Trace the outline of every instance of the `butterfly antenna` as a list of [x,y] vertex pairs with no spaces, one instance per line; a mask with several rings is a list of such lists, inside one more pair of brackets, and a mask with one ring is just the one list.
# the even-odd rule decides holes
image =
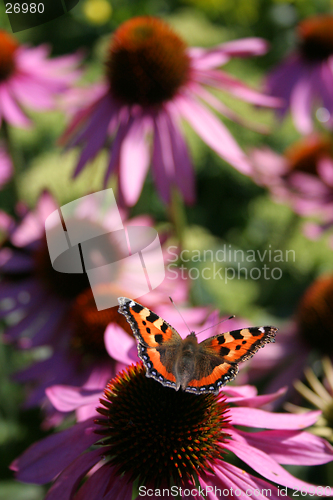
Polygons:
[[174,306],[178,313],[182,319],[184,323],[188,329],[190,333],[192,333],[189,327],[184,318],[175,304],[172,298],[170,296],[169,298],[171,302]]
[[229,317],[224,319],[217,323],[206,328],[205,329],[200,331],[201,332],[196,333],[196,335],[198,335],[218,325],[235,317],[235,315],[233,315]]

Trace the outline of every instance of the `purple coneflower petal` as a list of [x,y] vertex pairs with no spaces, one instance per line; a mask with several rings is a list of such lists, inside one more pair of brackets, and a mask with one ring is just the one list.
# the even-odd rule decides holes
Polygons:
[[4,119],[15,126],[21,127],[23,128],[31,126],[31,122],[21,110],[10,93],[8,89],[6,84],[0,84],[0,105],[1,113]]
[[135,341],[133,337],[129,336],[120,326],[112,322],[107,328],[105,332],[104,339],[106,348],[111,358],[116,360],[126,365],[130,365],[134,362],[138,361],[137,350],[137,346]]
[[[262,493],[263,490],[270,491],[269,498],[273,500],[281,500],[278,489],[273,485],[260,478],[255,477],[241,469],[227,462],[224,462],[220,465],[216,466],[215,471],[217,478],[223,482],[229,489],[232,487],[234,492],[238,488],[241,490],[243,499],[249,498],[249,493],[255,492],[255,498],[267,499],[266,495]],[[220,484],[218,484],[213,478],[212,482],[219,488],[222,489]],[[230,498],[233,499],[235,495],[231,495]]]
[[65,412],[69,412],[77,409],[79,406],[92,404],[96,405],[98,401],[99,396],[102,396],[102,390],[88,390],[83,388],[59,385],[54,385],[47,388],[45,392],[47,396],[53,405],[58,411]]
[[253,407],[257,408],[276,400],[282,396],[286,391],[288,387],[281,387],[277,392],[270,394],[250,397],[246,398],[242,397],[227,397],[227,401],[231,403],[240,403],[246,407]]
[[111,175],[115,172],[119,172],[120,162],[120,155],[121,151],[122,143],[126,135],[129,125],[129,118],[127,112],[125,116],[121,116],[120,112],[120,123],[115,137],[111,147],[111,155],[108,167],[106,171],[104,182],[104,187],[107,187],[107,182]]
[[221,90],[226,91],[234,96],[252,104],[260,106],[276,107],[280,107],[282,104],[281,100],[277,98],[259,93],[247,86],[237,79],[220,70],[207,70],[201,73],[199,72],[195,75],[200,83],[217,88]]
[[238,430],[237,433],[232,432],[233,439],[239,440],[239,436],[243,437],[246,442],[250,445],[258,448],[269,455],[280,464],[309,465],[318,465],[332,461],[333,455],[333,448],[327,441],[308,432],[289,431],[281,430],[256,432],[254,439],[254,434]]
[[325,183],[331,187],[333,187],[333,159],[328,157],[323,157],[318,160],[317,169],[320,176],[324,181]]
[[94,432],[93,418],[91,421],[82,422],[60,433],[53,434],[42,440],[32,445],[29,450],[12,463],[11,469],[17,471],[17,478],[21,481],[31,483],[44,484],[51,481],[64,469],[72,463],[79,455],[96,442],[96,435]]
[[89,497],[89,500],[99,500],[104,499],[104,495],[108,489],[110,483],[117,481],[117,477],[112,470],[108,464],[102,466],[92,475],[90,475],[80,489],[75,497],[75,500],[85,500]]
[[313,102],[312,81],[312,75],[309,68],[305,67],[303,70],[303,74],[299,77],[293,88],[290,99],[290,107],[296,126],[301,133],[306,134],[311,133],[313,129],[312,118],[312,106]]
[[174,172],[175,178],[175,182],[182,194],[186,203],[191,204],[195,202],[195,181],[193,167],[184,138],[179,128],[174,111],[174,116],[168,116],[167,120],[171,141],[173,159],[175,167]]
[[110,121],[112,120],[112,116],[115,110],[113,109],[108,95],[105,95],[100,101],[87,128],[82,132],[75,142],[79,142],[84,141],[86,145],[81,154],[77,165],[74,172],[74,177],[78,175],[89,160],[95,157],[99,150],[101,149],[105,142]]
[[149,146],[147,142],[147,135],[151,130],[151,119],[147,116],[139,116],[131,119],[127,133],[122,142],[120,153],[120,160],[119,182],[121,190],[127,205],[132,206],[136,203],[140,195],[145,177],[149,166],[150,158]]
[[225,447],[234,453],[239,458],[249,465],[255,471],[270,481],[277,482],[282,485],[291,488],[309,492],[313,491],[314,486],[293,476],[282,467],[271,457],[262,451],[257,447],[250,446],[245,442],[242,443],[234,440],[233,441],[225,443]]
[[279,413],[271,413],[255,408],[248,408],[234,407],[229,410],[231,420],[234,425],[239,425],[257,428],[274,429],[278,429],[299,430],[314,424],[321,413],[320,411],[312,411],[305,414],[298,415]]
[[251,169],[249,162],[244,154],[225,126],[209,111],[198,102],[194,96],[184,96],[177,99],[177,106],[182,116],[190,123],[192,127],[203,140],[223,158],[234,166],[240,171],[245,174],[250,174]]
[[61,474],[58,481],[51,487],[44,500],[70,500],[73,498],[73,494],[86,474],[96,463],[98,463],[101,457],[101,453],[99,449],[81,455],[68,466]]

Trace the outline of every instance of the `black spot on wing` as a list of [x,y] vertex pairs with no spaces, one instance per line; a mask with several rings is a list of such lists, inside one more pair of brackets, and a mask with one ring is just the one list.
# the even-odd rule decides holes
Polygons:
[[226,356],[230,353],[230,349],[226,347],[222,346],[220,349],[220,355],[222,356]]
[[163,335],[161,334],[156,334],[155,337],[155,341],[160,344],[163,342]]
[[221,345],[224,343],[225,343],[225,338],[222,334],[221,336],[217,337],[218,344]]
[[145,327],[147,323],[146,322],[146,321],[142,321],[142,323]]
[[151,329],[148,327],[147,326],[146,330],[149,335],[151,333]]
[[237,345],[235,348],[235,350],[240,350],[241,349],[241,345]]
[[166,332],[168,328],[168,324],[164,322],[163,323],[161,327],[162,328],[160,328],[163,333],[167,333]]
[[153,323],[160,318],[159,317],[159,316],[151,311],[150,312],[149,316],[146,317],[146,321],[151,322],[149,323]]
[[[253,327],[249,328],[250,333],[255,337],[258,336],[263,335],[263,332],[257,327]],[[265,333],[269,331],[270,329],[270,327],[261,327],[265,329]]]
[[135,303],[135,305],[133,306],[131,306],[131,308],[135,313],[139,313],[144,309],[143,306],[139,305],[141,304]]
[[236,340],[241,340],[245,337],[238,331],[232,331],[234,332],[230,332],[230,335]]

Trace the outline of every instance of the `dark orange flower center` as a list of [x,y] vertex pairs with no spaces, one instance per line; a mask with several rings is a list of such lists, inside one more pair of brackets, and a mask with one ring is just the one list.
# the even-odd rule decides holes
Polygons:
[[143,106],[158,105],[173,98],[181,86],[185,84],[189,75],[189,60],[186,50],[186,45],[182,40],[166,23],[159,19],[147,16],[134,18],[122,24],[113,35],[107,62],[107,75],[110,83],[112,94],[120,101],[127,104],[139,104]]
[[4,80],[10,76],[14,69],[15,65],[14,54],[18,46],[18,44],[14,38],[9,34],[3,30],[0,30],[0,82]]
[[[108,356],[104,344],[104,334],[107,326],[111,323],[116,323],[120,326],[130,335],[132,335],[132,331],[124,316],[118,313],[118,306],[99,311],[96,306],[94,297],[90,288],[79,295],[76,299],[69,313],[69,323],[73,331],[71,342],[72,348],[82,355],[93,356]],[[107,295],[109,294],[108,288],[100,286],[99,293]]]
[[332,157],[332,145],[330,140],[325,137],[315,136],[310,136],[295,143],[285,151],[284,155],[287,159],[289,163],[291,172],[298,171],[318,176],[317,175],[317,164],[320,159],[326,156]]
[[228,405],[218,396],[208,394],[198,396],[163,386],[158,382],[146,376],[146,371],[141,362],[122,372],[108,384],[104,392],[104,398],[100,400],[101,405],[97,410],[103,417],[96,421],[101,427],[98,433],[103,435],[102,445],[108,449],[102,451],[105,460],[109,459],[111,464],[116,467],[119,475],[128,474],[130,481],[138,480],[140,485],[161,485],[180,484],[187,479],[194,481],[198,474],[205,472],[213,472],[213,466],[216,461],[223,459],[223,443],[228,440]]
[[300,48],[302,53],[305,58],[311,61],[318,61],[323,60],[333,54],[333,16],[329,15],[319,15],[303,20],[298,26],[298,33],[301,41]]
[[309,344],[311,348],[315,348],[329,355],[333,354],[333,276],[325,276],[317,279],[305,292],[299,304],[296,318],[298,323],[300,335]]

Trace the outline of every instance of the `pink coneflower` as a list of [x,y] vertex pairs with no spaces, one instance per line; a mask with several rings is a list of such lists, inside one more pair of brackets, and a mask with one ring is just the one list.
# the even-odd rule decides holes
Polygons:
[[313,111],[317,110],[317,118],[331,129],[333,122],[333,31],[333,15],[318,15],[301,21],[296,29],[299,41],[297,50],[291,54],[275,69],[268,75],[267,88],[271,95],[284,99],[284,105],[277,111],[282,118],[290,108],[295,125],[301,133],[307,134],[313,131]]
[[[274,414],[255,408],[256,393],[247,388],[235,388],[229,402],[223,395],[194,395],[168,388],[145,376],[145,371],[141,363],[120,374],[108,384],[97,410],[100,415],[98,419],[89,419],[33,445],[11,465],[19,481],[43,484],[55,480],[45,499],[70,500],[76,498],[82,500],[118,499],[129,500],[146,493],[152,498],[163,497],[177,491],[180,497],[196,498],[203,494],[210,499],[233,497],[232,488],[236,496],[248,497],[252,494],[261,498],[279,498],[279,488],[265,480],[285,487],[313,493],[315,487],[291,475],[279,464],[315,465],[330,462],[333,458],[333,449],[326,441],[301,430],[315,422],[320,413],[316,411],[301,415]],[[255,476],[229,463],[227,454],[229,450],[256,472]],[[267,429],[256,432],[248,432],[244,427],[254,430]],[[258,396],[257,406],[263,403]]]
[[78,73],[75,68],[80,60],[78,55],[58,57],[51,60],[47,58],[50,50],[45,46],[33,48],[22,46],[6,31],[0,29],[0,124],[3,119],[13,126],[22,127],[28,127],[31,122],[22,109],[26,107],[36,111],[54,108],[55,102],[55,97],[65,91],[78,77]]
[[4,185],[9,181],[13,174],[13,169],[12,162],[8,154],[6,149],[2,143],[0,141],[0,188]]
[[245,39],[220,45],[209,50],[198,48],[188,49],[182,39],[161,19],[150,17],[136,17],[122,24],[113,35],[106,63],[106,77],[104,87],[98,88],[95,101],[78,111],[63,138],[69,147],[79,146],[83,148],[74,175],[79,174],[89,160],[93,159],[110,137],[112,141],[110,158],[105,177],[105,184],[112,174],[118,174],[119,197],[128,205],[134,205],[139,197],[151,160],[153,177],[160,196],[166,203],[170,202],[172,189],[177,186],[187,204],[194,201],[194,177],[191,162],[180,123],[181,119],[185,119],[203,140],[224,159],[246,175],[250,172],[248,160],[226,128],[206,106],[211,106],[226,116],[234,118],[234,114],[212,94],[207,90],[207,86],[228,92],[241,99],[262,106],[277,106],[277,100],[257,93],[226,73],[216,69],[235,56],[243,57],[263,54],[267,49],[267,43],[260,39]]
[[249,371],[240,376],[242,383],[249,382],[265,377],[271,379],[266,388],[268,392],[274,391],[284,385],[290,387],[285,396],[290,402],[296,395],[292,384],[298,379],[302,379],[305,368],[324,355],[328,356],[333,360],[333,275],[327,274],[317,278],[304,292],[294,313],[292,321],[280,331],[273,349],[269,346],[262,352],[258,352],[254,359],[248,362]]
[[[16,376],[22,382],[30,382],[32,389],[26,405],[31,406],[41,404],[45,399],[45,390],[49,385],[60,384],[83,386],[85,390],[103,389],[107,381],[115,374],[119,367],[108,355],[104,345],[104,333],[108,325],[119,326],[122,331],[132,335],[127,323],[117,312],[118,306],[99,311],[95,305],[96,293],[100,299],[115,296],[115,304],[119,293],[130,293],[140,274],[140,270],[126,264],[119,264],[115,281],[107,286],[102,284],[96,290],[93,296],[87,274],[68,274],[55,271],[51,264],[45,236],[45,220],[57,207],[51,196],[44,192],[35,211],[27,211],[20,223],[9,225],[9,235],[0,251],[0,273],[2,278],[0,296],[0,315],[7,324],[4,335],[5,340],[25,349],[32,349],[39,346],[47,346],[51,348],[52,355],[45,360],[34,364]],[[114,209],[101,213],[99,208],[91,201],[83,199],[73,216],[77,223],[87,232],[96,227],[100,227],[102,214],[103,226],[107,231],[113,231]],[[169,295],[173,296],[177,302],[182,303],[187,299],[187,287],[186,280],[170,279],[168,270],[162,284],[144,296],[142,300],[149,307],[169,302]],[[102,248],[108,259],[112,256],[121,258],[122,254],[119,240],[110,232],[108,236],[107,245]],[[149,226],[151,222],[150,218],[141,216],[124,222],[124,226]]]
[[295,212],[302,216],[317,216],[322,224],[322,229],[318,226],[312,225],[312,232],[307,224],[306,233],[309,237],[315,237],[330,226],[333,222],[333,148],[332,141],[325,135],[313,134],[296,142],[286,149],[282,157],[268,148],[253,150],[251,155],[254,170],[252,176],[257,183],[269,188],[275,200],[289,204]]

